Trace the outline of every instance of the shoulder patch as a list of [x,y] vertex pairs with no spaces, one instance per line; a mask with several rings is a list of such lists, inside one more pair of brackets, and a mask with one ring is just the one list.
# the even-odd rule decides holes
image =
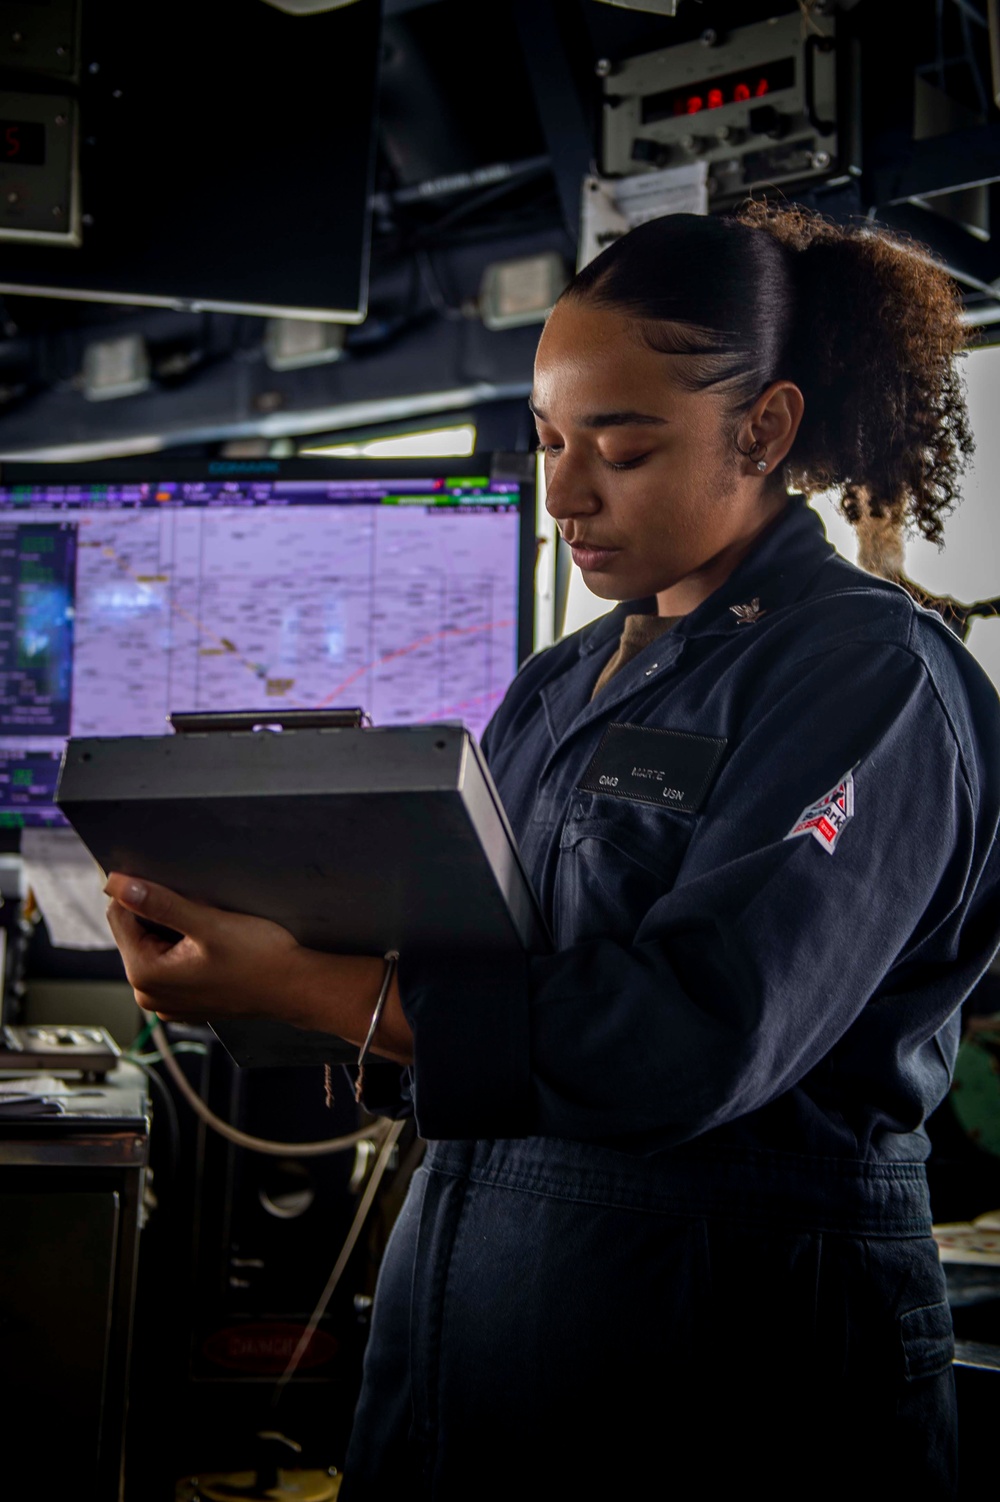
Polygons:
[[785,838],[790,839],[803,835],[812,835],[828,853],[832,854],[843,830],[854,815],[853,767],[830,791],[803,811]]

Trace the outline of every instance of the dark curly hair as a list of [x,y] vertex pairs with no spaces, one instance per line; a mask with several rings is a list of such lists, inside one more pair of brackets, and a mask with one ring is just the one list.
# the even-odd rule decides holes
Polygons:
[[807,494],[839,488],[843,513],[858,527],[876,571],[897,572],[890,554],[905,525],[940,543],[943,519],[959,501],[959,479],[974,448],[956,358],[966,342],[957,289],[946,271],[922,247],[864,223],[838,226],[800,207],[750,202],[732,217],[675,215],[647,222],[614,242],[573,279],[563,296],[617,309],[635,320],[647,345],[664,353],[687,355],[677,375],[692,389],[723,388],[737,420],[774,379],[791,379],[805,395],[805,415],[785,467],[787,482]]

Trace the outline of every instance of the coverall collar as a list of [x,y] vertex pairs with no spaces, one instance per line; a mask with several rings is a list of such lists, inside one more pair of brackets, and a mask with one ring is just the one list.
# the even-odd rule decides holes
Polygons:
[[675,668],[689,639],[711,636],[727,637],[753,628],[747,624],[795,600],[809,588],[817,571],[834,553],[818,514],[807,507],[802,496],[794,496],[718,591],[680,620],[656,646],[654,662],[649,647],[609,682],[597,701],[590,701],[597,670],[593,662],[594,653],[608,653],[619,639],[628,614],[656,612],[656,598],[622,603],[580,635],[578,651],[582,666],[589,658],[588,669],[555,680],[540,691],[552,743],[559,744],[567,734],[581,730],[639,692],[654,671],[659,677]]
[[[680,640],[706,635],[731,635],[746,622],[732,607],[750,606],[757,599],[760,616],[798,598],[808,587],[817,571],[835,551],[827,539],[821,517],[806,504],[804,496],[795,495],[721,587],[672,629],[670,638]],[[603,650],[620,637],[626,615],[638,613],[653,613],[656,609],[655,598],[623,602],[580,635],[579,651],[582,657]]]

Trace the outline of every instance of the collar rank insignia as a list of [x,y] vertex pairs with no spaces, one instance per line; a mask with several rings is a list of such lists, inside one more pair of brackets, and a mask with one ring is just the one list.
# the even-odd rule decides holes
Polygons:
[[767,611],[761,609],[759,596],[746,604],[740,604],[729,607],[730,611],[737,617],[739,624],[755,624]]

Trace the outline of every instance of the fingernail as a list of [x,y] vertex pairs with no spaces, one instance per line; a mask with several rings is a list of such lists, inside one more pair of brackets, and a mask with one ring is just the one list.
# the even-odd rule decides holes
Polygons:
[[134,881],[130,881],[125,888],[124,894],[127,900],[138,905],[144,902],[148,894],[148,888],[140,882]]

